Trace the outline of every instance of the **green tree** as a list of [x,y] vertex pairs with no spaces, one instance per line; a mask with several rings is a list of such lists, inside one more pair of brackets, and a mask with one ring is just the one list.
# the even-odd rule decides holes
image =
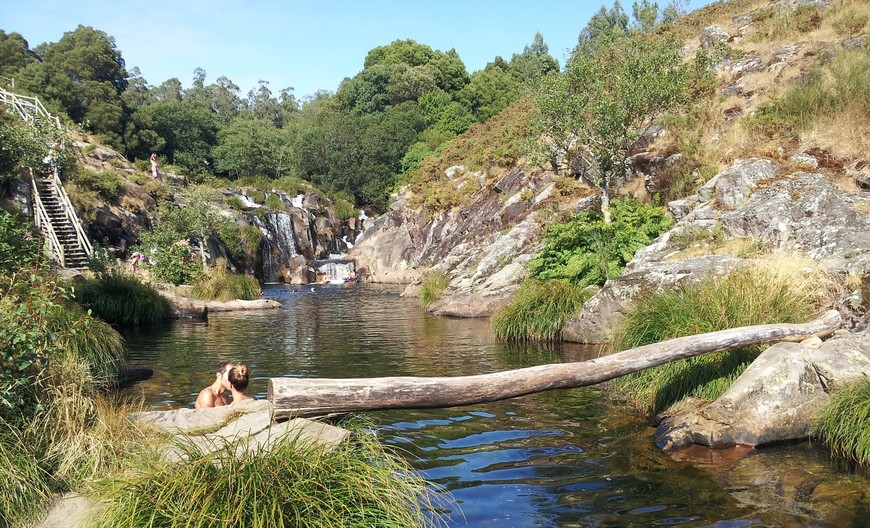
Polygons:
[[[38,63],[38,59],[35,55],[29,48],[28,42],[19,33],[13,32],[8,34],[4,31],[0,29],[0,76],[10,78],[14,78],[17,73],[25,67],[29,65]],[[0,79],[0,83],[9,84],[8,79]],[[7,85],[6,88],[11,88],[11,85]]]
[[285,137],[270,119],[251,117],[241,117],[218,133],[218,144],[213,151],[216,171],[228,173],[233,178],[244,176],[265,176],[277,179],[287,168],[289,143]]
[[515,70],[524,81],[529,82],[535,81],[551,73],[559,70],[559,64],[549,53],[549,49],[539,31],[535,36],[532,44],[525,46],[522,54],[514,54],[511,59],[510,63],[511,67]]
[[619,1],[615,0],[612,7],[608,10],[603,5],[598,12],[592,16],[578,37],[578,44],[573,53],[594,50],[602,43],[626,35],[629,27],[629,17],[624,11]]
[[682,63],[677,42],[668,39],[637,37],[618,39],[608,46],[600,46],[593,51],[575,54],[565,74],[553,74],[543,85],[537,96],[541,117],[541,130],[548,138],[550,161],[556,170],[565,166],[556,162],[560,156],[570,164],[572,157],[580,163],[580,176],[601,191],[601,210],[606,223],[610,222],[609,203],[616,181],[628,171],[627,157],[630,149],[662,114],[685,101],[688,83],[688,67]]
[[170,101],[145,106],[134,112],[126,135],[130,153],[139,158],[146,158],[151,151],[159,153],[192,174],[199,174],[212,171],[212,148],[216,145],[219,122],[217,116],[206,109],[181,102]]
[[522,92],[522,84],[519,77],[510,65],[499,56],[494,61],[490,63],[483,69],[472,74],[470,82],[461,90],[457,97],[465,106],[469,108],[478,122],[484,122],[497,114],[512,102],[517,99]]

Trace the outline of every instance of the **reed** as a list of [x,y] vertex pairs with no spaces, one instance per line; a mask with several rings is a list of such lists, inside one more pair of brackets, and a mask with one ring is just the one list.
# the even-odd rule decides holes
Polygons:
[[112,270],[98,274],[95,278],[82,280],[76,287],[76,299],[80,304],[108,323],[123,326],[153,325],[162,321],[168,315],[170,308],[169,302],[155,290],[135,276],[118,271]]
[[[623,350],[668,339],[748,325],[804,322],[829,302],[834,282],[819,268],[801,268],[798,262],[782,256],[778,266],[769,262],[737,270],[724,277],[712,277],[693,284],[685,284],[650,295],[636,302],[615,335],[614,350]],[[761,351],[759,346],[720,353],[710,354],[666,364],[618,379],[612,384],[617,395],[627,399],[641,409],[657,412],[689,395],[709,400],[715,399],[725,391]]]
[[178,443],[188,459],[180,464],[148,463],[122,482],[109,482],[99,491],[107,506],[94,524],[99,527],[130,528],[165,526],[210,527],[219,525],[258,528],[288,526],[325,527],[408,527],[434,524],[438,518],[428,518],[425,508],[430,504],[424,482],[400,456],[386,450],[371,433],[357,434],[354,441],[330,450],[298,439],[291,433],[279,440],[270,451],[265,452],[244,448],[240,450],[231,442],[218,443],[216,452],[208,454],[188,440]]
[[260,285],[256,278],[250,275],[231,274],[226,271],[226,262],[219,258],[216,265],[208,271],[207,275],[194,283],[192,293],[195,298],[208,301],[212,300],[227,301],[236,299],[247,300],[252,300],[260,297]]
[[870,465],[870,381],[862,379],[837,389],[832,393],[830,402],[813,423],[812,436],[827,445],[835,456],[865,466]]
[[441,298],[449,284],[449,280],[444,272],[429,270],[422,275],[422,282],[420,295],[421,303],[424,307],[428,307]]
[[580,310],[591,294],[587,289],[565,280],[551,280],[543,281],[528,279],[522,283],[512,303],[499,311],[492,318],[491,327],[498,338],[507,341],[523,342],[532,341],[554,342],[561,340],[561,332],[569,317]]

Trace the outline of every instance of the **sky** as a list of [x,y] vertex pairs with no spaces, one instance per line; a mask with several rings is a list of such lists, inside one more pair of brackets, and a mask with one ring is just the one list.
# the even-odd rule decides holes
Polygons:
[[[197,67],[207,71],[206,85],[225,75],[239,87],[244,96],[263,79],[276,97],[282,88],[292,87],[298,100],[323,89],[334,93],[343,79],[361,71],[367,51],[400,39],[412,39],[440,51],[456,50],[469,73],[482,69],[498,55],[508,60],[530,43],[540,31],[551,54],[562,65],[590,17],[601,7],[602,1],[570,0],[246,0],[0,0],[0,30],[20,33],[32,48],[44,42],[58,42],[65,33],[85,24],[112,36],[129,70],[137,66],[148,83],[155,86],[175,76],[188,88]],[[710,0],[689,0],[689,11],[706,4]],[[630,11],[631,1],[623,0],[623,7]]]

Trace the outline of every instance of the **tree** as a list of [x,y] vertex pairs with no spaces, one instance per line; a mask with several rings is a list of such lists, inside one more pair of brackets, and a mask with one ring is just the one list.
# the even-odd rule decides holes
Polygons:
[[543,37],[539,31],[535,36],[532,44],[525,46],[522,54],[514,54],[510,62],[511,66],[525,82],[535,81],[551,73],[559,70],[559,64],[549,53],[548,47],[544,42]]
[[522,84],[519,77],[510,65],[499,56],[494,61],[490,63],[483,69],[472,74],[470,82],[463,88],[457,96],[458,100],[470,109],[478,122],[483,122],[494,116],[505,108],[519,96],[522,90]]
[[[0,76],[12,78],[22,69],[28,65],[38,63],[38,60],[34,53],[30,50],[27,42],[19,33],[13,32],[8,34],[0,29]],[[0,79],[0,82],[8,83],[7,79]]]
[[287,143],[272,120],[263,118],[249,117],[241,117],[218,133],[218,144],[213,151],[216,171],[229,173],[231,177],[250,176],[265,176],[273,178],[279,177],[282,171],[286,169],[286,156]]
[[[615,182],[627,172],[629,150],[664,112],[684,102],[688,84],[688,67],[682,63],[677,43],[673,40],[636,37],[622,39],[589,52],[575,54],[565,74],[554,74],[536,95],[541,113],[541,129],[549,143],[551,164],[559,155],[569,161],[573,158],[580,162],[580,176],[601,191],[601,211],[606,223],[610,223],[609,203]],[[554,164],[557,170],[564,165]]]
[[629,19],[618,0],[615,0],[610,10],[602,6],[598,12],[592,16],[587,24],[581,32],[578,38],[578,44],[574,52],[575,54],[581,51],[587,50],[593,50],[598,47],[602,41],[611,40],[617,37],[624,36],[628,31]]

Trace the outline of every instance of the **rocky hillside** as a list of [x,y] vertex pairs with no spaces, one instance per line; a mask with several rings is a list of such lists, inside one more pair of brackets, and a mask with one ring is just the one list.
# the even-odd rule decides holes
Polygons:
[[[691,14],[670,30],[685,39],[684,54],[692,57],[700,48],[713,57],[717,84],[713,96],[700,102],[685,115],[668,117],[656,137],[645,138],[632,159],[636,175],[622,186],[621,193],[647,200],[665,198],[677,224],[651,246],[638,251],[622,277],[609,281],[564,333],[564,339],[594,342],[606,340],[621,311],[641,292],[706,274],[729,271],[747,258],[776,258],[780,252],[797,252],[824,264],[851,288],[841,301],[858,315],[864,310],[860,284],[868,272],[870,193],[862,189],[868,179],[867,141],[868,116],[857,112],[822,113],[807,129],[791,125],[792,121],[777,121],[790,97],[803,86],[816,87],[815,78],[836,75],[848,51],[864,61],[868,7],[861,2],[782,0],[775,2],[734,1],[717,3]],[[539,248],[542,230],[565,213],[595,206],[596,195],[573,180],[537,168],[520,158],[509,168],[492,165],[469,170],[448,153],[442,159],[440,179],[431,184],[465,194],[461,200],[436,210],[420,205],[420,187],[409,186],[397,193],[390,212],[377,219],[351,253],[376,281],[410,283],[410,295],[425,273],[443,273],[450,282],[443,297],[429,307],[434,314],[486,317],[508,301],[525,274],[524,265]]]

